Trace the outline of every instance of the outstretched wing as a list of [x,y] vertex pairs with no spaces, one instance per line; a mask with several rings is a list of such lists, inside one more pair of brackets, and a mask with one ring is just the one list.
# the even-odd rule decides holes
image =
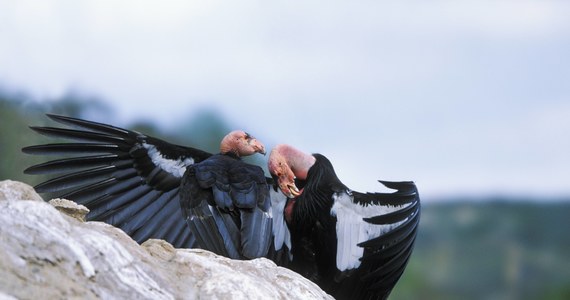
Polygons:
[[337,193],[333,196],[334,204],[330,213],[337,218],[337,267],[339,271],[337,278],[341,283],[335,287],[336,291],[335,296],[342,298],[349,297],[362,299],[375,298],[386,298],[402,274],[412,252],[420,216],[420,201],[416,186],[413,182],[395,182],[379,181],[387,187],[397,191],[390,193],[361,193],[348,191]]
[[39,184],[34,188],[41,193],[47,193],[74,201],[89,208],[88,220],[102,221],[120,228],[140,243],[150,238],[164,239],[177,247],[194,247],[195,241],[182,217],[178,196],[181,179],[187,167],[208,158],[211,154],[197,149],[175,145],[140,133],[104,124],[73,118],[48,114],[50,118],[71,128],[31,127],[34,131],[47,136],[79,141],[75,143],[57,143],[26,147],[21,150],[27,154],[44,155],[64,155],[64,158],[54,160],[28,168],[24,172],[28,174],[55,174],[55,178]]
[[273,240],[272,225],[271,202],[268,185],[262,169],[260,167],[248,164],[234,157],[220,154],[189,167],[182,181],[182,191],[180,199],[184,217],[198,241],[200,247],[234,259],[248,259],[266,256]]

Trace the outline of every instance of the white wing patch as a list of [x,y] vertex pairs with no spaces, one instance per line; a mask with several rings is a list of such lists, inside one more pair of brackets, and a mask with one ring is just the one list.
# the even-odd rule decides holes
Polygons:
[[290,233],[288,228],[283,214],[287,199],[287,197],[279,191],[275,191],[271,186],[270,188],[271,206],[270,212],[272,217],[273,222],[273,226],[274,242],[275,250],[280,250],[285,244],[291,250],[291,238]]
[[178,159],[176,160],[165,158],[155,146],[151,144],[143,143],[142,146],[146,149],[149,156],[154,164],[158,166],[163,170],[179,178],[183,176],[187,166],[192,165],[195,161],[190,157],[183,160]]
[[388,225],[379,225],[371,224],[363,220],[363,218],[383,215],[401,209],[403,206],[395,207],[391,206],[373,205],[364,206],[353,202],[353,196],[348,192],[336,193],[333,196],[334,205],[331,209],[331,215],[337,218],[336,228],[337,236],[337,256],[336,260],[337,268],[341,271],[357,268],[360,266],[360,259],[363,255],[364,248],[357,245],[360,243],[375,238],[393,229],[404,221]]

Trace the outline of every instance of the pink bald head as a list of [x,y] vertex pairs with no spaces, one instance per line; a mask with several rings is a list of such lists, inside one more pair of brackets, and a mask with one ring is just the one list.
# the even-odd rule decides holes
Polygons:
[[265,148],[263,144],[255,138],[244,131],[240,130],[235,130],[226,135],[222,140],[220,146],[220,152],[224,154],[229,153],[233,153],[239,157],[252,155],[258,153],[265,155]]
[[278,184],[280,189],[287,197],[291,198],[299,196],[301,193],[295,184],[295,178],[305,180],[310,168],[315,162],[315,158],[311,155],[303,152],[288,145],[282,144],[277,146],[271,151],[268,162],[268,169],[273,176],[277,178]]

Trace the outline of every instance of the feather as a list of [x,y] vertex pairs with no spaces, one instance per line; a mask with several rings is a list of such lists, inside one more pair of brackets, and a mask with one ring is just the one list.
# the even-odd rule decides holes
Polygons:
[[377,237],[393,229],[398,224],[378,225],[374,225],[367,222],[362,218],[373,216],[390,214],[399,208],[394,207],[375,205],[369,205],[365,206],[358,203],[354,203],[353,196],[347,192],[333,194],[333,199],[334,203],[331,210],[331,215],[336,217],[337,237],[338,242],[337,255],[337,268],[341,271],[357,268],[360,264],[360,258],[362,257],[364,249],[358,245],[361,243]]
[[[200,247],[211,250],[219,254],[234,258],[253,258],[266,256],[273,241],[273,222],[270,210],[269,186],[261,168],[250,166],[232,155],[218,154],[192,166],[187,171],[182,179],[181,192],[181,207],[191,230],[196,237]],[[205,210],[206,204],[209,210]]]
[[101,133],[92,132],[88,132],[80,130],[64,129],[60,128],[48,127],[42,127],[30,126],[31,129],[40,134],[49,137],[61,138],[74,140],[88,142],[96,142],[116,145],[123,148],[129,146],[127,141],[122,137],[114,136]]
[[320,287],[338,299],[385,299],[401,276],[411,255],[419,223],[420,205],[417,190],[413,182],[398,182],[380,181],[385,187],[395,190],[390,193],[362,193],[350,190],[338,179],[330,162],[327,158],[319,154],[313,154],[316,160],[308,171],[302,194],[292,202],[294,206],[291,221],[288,225],[291,233],[293,260],[292,267],[300,273],[318,283]]
[[121,136],[132,134],[134,132],[106,124],[89,121],[70,117],[63,116],[52,114],[47,114],[48,117],[53,120],[60,123],[79,128],[83,128],[88,130],[93,131],[114,135]]
[[90,209],[87,220],[100,220],[121,228],[140,242],[150,237],[157,238],[166,238],[169,242],[190,247],[194,245],[195,241],[183,221],[177,223],[169,219],[174,215],[181,216],[178,194],[182,175],[188,166],[208,158],[211,154],[198,149],[176,145],[136,132],[101,123],[74,118],[49,114],[49,118],[71,128],[43,127],[31,126],[32,130],[42,135],[76,141],[68,143],[57,143],[30,146],[22,149],[24,153],[36,155],[66,155],[70,157],[50,161],[30,167],[23,172],[30,174],[56,174],[57,176],[36,186],[37,191],[43,193],[49,192],[85,205]]
[[86,143],[56,143],[52,144],[48,144],[24,147],[21,151],[27,154],[40,155],[60,155],[79,154],[83,155],[93,153],[123,153],[125,152],[116,145],[108,144]]
[[38,184],[35,188],[39,193],[54,192],[68,189],[83,185],[87,182],[92,182],[100,179],[105,177],[109,177],[117,169],[113,166],[103,166],[87,170],[64,175],[47,181],[43,183]]
[[182,177],[188,166],[194,164],[194,160],[190,157],[183,157],[176,159],[172,159],[164,157],[162,153],[158,150],[156,146],[147,143],[143,143],[142,146],[147,150],[147,154],[150,158],[153,164],[157,166],[166,172],[178,178]]
[[[269,213],[257,208],[251,209],[243,209],[240,211],[241,221],[241,229],[240,231],[242,254],[245,258],[251,259],[265,256],[267,254],[272,241],[272,219]],[[268,198],[267,201],[271,201]]]
[[226,223],[217,208],[202,202],[197,208],[193,208],[189,214],[190,216],[187,220],[187,222],[194,235],[195,235],[199,245],[204,248],[224,256],[236,259],[241,258],[238,251],[239,247],[238,241],[239,239],[239,231],[236,227]]
[[272,226],[273,230],[274,242],[274,247],[276,251],[280,251],[284,245],[287,249],[291,249],[291,236],[284,217],[284,209],[287,201],[287,197],[284,194],[273,189],[270,189],[271,209],[270,211],[273,222]]
[[[180,209],[176,202],[177,202],[177,190],[173,190],[163,194],[150,205],[143,210],[134,218],[130,220],[133,222],[132,228],[137,231],[131,236],[138,241],[144,241],[156,235],[159,236],[165,236],[165,231],[162,230],[163,226],[168,226],[169,221],[173,213],[173,209]],[[136,221],[140,220],[140,222]]]
[[[120,162],[118,154],[104,154],[102,155],[88,156],[84,157],[60,159],[36,165],[26,169],[23,173],[32,175],[45,174],[50,174],[67,172],[89,168],[103,166],[115,162]],[[129,161],[128,161],[123,164],[115,163],[118,168],[128,165]]]

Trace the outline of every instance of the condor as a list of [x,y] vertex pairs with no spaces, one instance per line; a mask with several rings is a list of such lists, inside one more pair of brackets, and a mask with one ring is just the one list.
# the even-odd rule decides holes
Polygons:
[[89,208],[88,220],[102,221],[120,228],[140,243],[150,238],[163,239],[180,248],[201,248],[235,259],[269,258],[278,264],[298,272],[338,299],[386,299],[401,276],[411,255],[421,214],[419,196],[414,182],[379,182],[394,191],[390,193],[361,193],[350,189],[339,180],[330,161],[321,154],[307,154],[288,145],[278,145],[270,153],[267,165],[272,177],[265,177],[262,168],[242,161],[241,157],[266,152],[264,145],[250,134],[240,130],[232,131],[221,140],[219,153],[213,154],[195,148],[176,145],[141,133],[105,124],[57,115],[47,115],[52,119],[71,128],[45,127],[30,127],[42,135],[76,141],[25,147],[22,152],[39,155],[64,155],[64,157],[25,169],[25,174],[52,174],[54,178],[35,186],[38,192],[72,200]]

